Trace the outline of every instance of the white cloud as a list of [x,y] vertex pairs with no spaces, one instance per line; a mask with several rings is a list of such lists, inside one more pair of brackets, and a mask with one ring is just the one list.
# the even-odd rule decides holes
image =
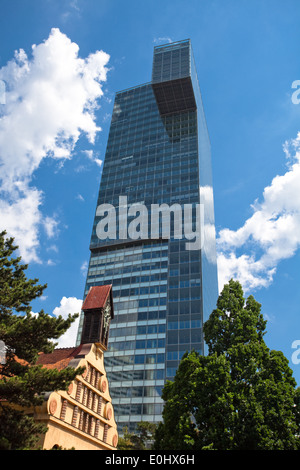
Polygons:
[[47,251],[55,251],[53,252],[58,253],[58,251],[59,251],[57,246],[54,244],[51,245],[47,247]]
[[47,265],[50,266],[55,266],[56,265],[55,261],[51,260],[53,259],[48,259],[47,261]]
[[[242,227],[235,231],[227,229],[220,230],[218,241],[218,265],[220,290],[231,277],[241,281],[245,290],[266,287],[272,282],[277,267],[280,262],[293,256],[300,246],[300,193],[299,189],[300,173],[300,132],[295,139],[285,143],[284,148],[288,164],[286,174],[275,176],[269,186],[264,189],[262,202],[255,201],[252,216],[248,218]],[[244,254],[237,254],[243,248]]]
[[[97,134],[101,129],[96,125],[94,112],[103,93],[101,83],[106,81],[109,55],[102,51],[96,51],[84,59],[79,57],[79,47],[58,29],[53,28],[47,40],[40,44],[32,46],[32,56],[28,57],[23,49],[15,53],[15,57],[0,69],[0,79],[6,82],[6,105],[1,107],[0,124],[0,229],[6,229],[16,240],[20,247],[21,255],[26,262],[39,260],[38,252],[40,224],[45,226],[48,236],[53,236],[57,227],[57,221],[49,217],[44,219],[41,210],[43,193],[30,185],[33,174],[44,158],[70,159],[80,135],[84,134],[92,145]],[[26,206],[28,218],[20,210],[20,206]]]
[[157,44],[160,43],[171,43],[174,41],[169,37],[157,37],[153,39],[153,42]]
[[80,269],[83,276],[83,277],[87,277],[86,276],[88,269],[88,261],[84,261],[83,264],[82,264]]
[[21,249],[22,254],[24,261],[29,261],[39,262],[38,252],[39,244],[39,228],[41,216],[39,208],[42,202],[42,193],[36,189],[28,188],[26,192],[14,197],[14,194],[5,200],[0,198],[0,226],[1,230],[5,229],[10,236],[14,236]]
[[95,155],[93,150],[86,150],[82,152],[88,157],[89,161],[90,160],[97,164],[99,166],[101,166],[103,162],[101,159],[97,158],[97,154]]
[[[75,297],[64,297],[60,300],[60,306],[55,308],[52,313],[57,317],[60,315],[65,319],[67,318],[69,313],[71,314],[80,313],[82,305],[82,300],[78,299]],[[78,326],[79,324],[79,316],[72,324],[70,328],[58,339],[58,348],[69,347],[74,347],[76,342]]]
[[43,221],[43,225],[47,234],[48,238],[52,238],[56,235],[58,231],[58,227],[59,223],[55,217],[52,217],[46,216]]
[[103,161],[100,159],[95,158],[97,159],[94,160],[96,164],[100,167],[102,166]]
[[76,197],[76,199],[77,199],[82,202],[86,201],[85,200],[83,196],[79,193]]
[[73,0],[70,2],[70,6],[76,10],[76,11],[80,11],[79,5],[78,4],[78,0]]

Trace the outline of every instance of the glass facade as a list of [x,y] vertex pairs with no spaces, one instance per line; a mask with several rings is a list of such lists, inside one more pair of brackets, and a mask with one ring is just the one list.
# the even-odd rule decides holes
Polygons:
[[[115,237],[99,238],[98,223],[104,218],[96,211],[90,245],[91,254],[84,296],[92,285],[112,284],[115,316],[110,328],[109,347],[105,355],[105,366],[110,382],[110,389],[119,431],[126,425],[132,431],[139,421],[160,421],[163,406],[161,391],[166,379],[172,379],[183,354],[192,349],[205,353],[202,326],[215,306],[218,294],[210,146],[190,40],[154,47],[152,82],[116,93],[98,199],[97,208],[106,204],[114,209]],[[170,211],[170,233],[166,235],[161,228],[153,234],[151,217],[145,217],[140,225],[140,236],[130,236],[130,223],[136,221],[137,211],[130,212],[129,207],[145,207],[150,215],[152,204],[196,208],[196,204],[203,206],[203,222],[201,226],[201,249],[187,249],[186,239],[175,236],[175,212]],[[80,343],[82,323],[81,317],[77,342]],[[196,225],[195,210],[192,214],[192,227]]]

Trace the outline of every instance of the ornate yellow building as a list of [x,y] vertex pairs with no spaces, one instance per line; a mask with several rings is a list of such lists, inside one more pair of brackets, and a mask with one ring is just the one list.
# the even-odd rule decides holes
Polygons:
[[114,412],[109,391],[108,380],[104,366],[104,352],[107,347],[110,321],[113,317],[113,303],[111,286],[96,286],[91,288],[82,307],[85,315],[82,333],[82,343],[79,347],[58,349],[50,354],[41,354],[38,361],[44,367],[61,369],[67,367],[85,367],[85,372],[74,380],[67,391],[58,391],[48,394],[43,405],[34,411],[35,419],[46,424],[48,429],[39,445],[44,449],[58,448],[81,450],[115,450],[118,442],[117,426],[114,417]]

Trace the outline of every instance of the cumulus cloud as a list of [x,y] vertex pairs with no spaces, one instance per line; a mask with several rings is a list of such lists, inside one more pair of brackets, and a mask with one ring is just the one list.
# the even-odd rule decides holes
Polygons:
[[41,219],[41,214],[39,208],[42,202],[42,193],[38,189],[28,188],[26,192],[11,195],[5,199],[0,197],[0,229],[7,231],[9,235],[15,237],[17,243],[21,248],[21,252],[24,260],[30,261],[39,262],[38,252],[39,244],[39,227]]
[[[60,314],[65,320],[70,312],[70,314],[80,313],[82,305],[82,300],[78,299],[75,297],[63,297],[60,302],[60,306],[56,307],[53,311],[53,313],[57,318]],[[79,316],[72,324],[70,328],[58,339],[58,348],[69,347],[74,347],[76,342],[78,326],[79,324]]]
[[253,213],[238,230],[222,229],[217,240],[218,252],[218,265],[220,290],[231,277],[240,280],[244,287],[245,291],[262,287],[268,287],[273,280],[278,264],[283,260],[292,257],[300,246],[300,193],[299,189],[300,173],[300,132],[296,138],[286,142],[283,147],[287,158],[287,170],[285,174],[274,177],[270,185],[265,188],[263,193],[262,202],[257,201],[252,205]]
[[[97,51],[83,59],[79,57],[79,47],[58,29],[53,28],[47,40],[40,44],[33,45],[31,58],[21,49],[16,52],[14,58],[0,69],[0,79],[6,83],[5,105],[1,106],[0,123],[0,163],[1,167],[0,184],[0,229],[6,229],[15,239],[26,262],[38,260],[39,231],[42,224],[46,230],[47,234],[51,237],[57,228],[57,221],[49,216],[44,220],[41,210],[43,195],[41,191],[30,186],[32,175],[46,157],[60,160],[72,158],[73,151],[80,136],[84,134],[92,145],[97,133],[102,129],[96,125],[95,114],[99,99],[103,95],[102,84],[107,78],[109,55],[102,51]],[[31,216],[27,219],[20,210],[21,206],[25,206]]]

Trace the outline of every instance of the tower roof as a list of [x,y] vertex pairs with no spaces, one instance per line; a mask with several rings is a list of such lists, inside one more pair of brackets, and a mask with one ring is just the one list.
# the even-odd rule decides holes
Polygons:
[[106,303],[107,299],[111,292],[112,286],[113,285],[105,285],[101,286],[95,286],[91,287],[83,303],[82,309],[83,311],[95,309],[99,309],[104,307]]

